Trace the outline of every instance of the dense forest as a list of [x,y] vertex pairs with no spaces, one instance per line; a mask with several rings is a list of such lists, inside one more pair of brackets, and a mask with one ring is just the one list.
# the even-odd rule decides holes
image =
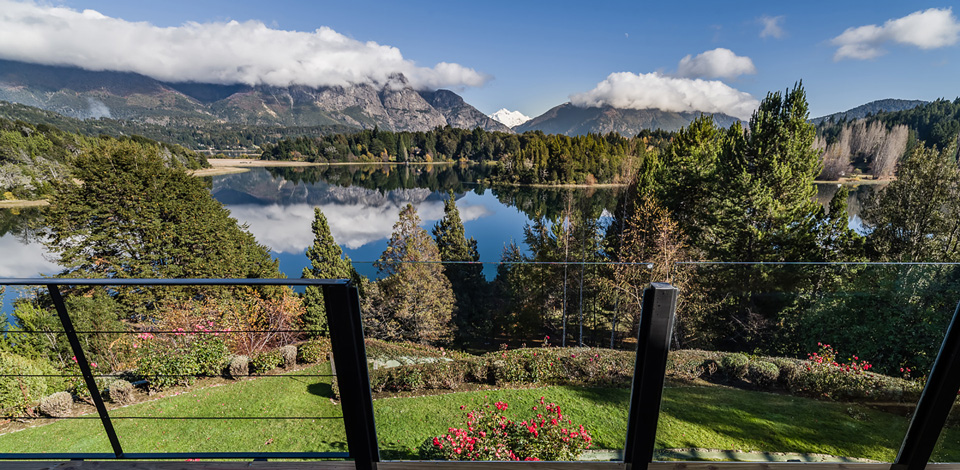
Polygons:
[[927,146],[942,149],[953,148],[955,152],[960,134],[960,97],[952,101],[941,99],[901,111],[876,113],[857,120],[833,119],[820,122],[817,127],[822,140],[817,147],[827,150],[824,165],[824,174],[835,175],[842,171],[855,171],[872,174],[879,177],[891,176],[897,159],[922,143]]
[[324,163],[331,162],[383,162],[420,163],[460,161],[497,163],[490,175],[491,180],[498,183],[531,184],[568,184],[627,183],[634,169],[650,154],[669,141],[669,134],[661,131],[645,132],[633,138],[623,137],[617,134],[576,136],[547,135],[537,131],[517,135],[497,132],[487,132],[478,128],[471,131],[448,126],[425,132],[388,132],[375,129],[349,134],[336,134],[323,137],[303,137],[263,145],[262,158],[266,160],[295,160]]

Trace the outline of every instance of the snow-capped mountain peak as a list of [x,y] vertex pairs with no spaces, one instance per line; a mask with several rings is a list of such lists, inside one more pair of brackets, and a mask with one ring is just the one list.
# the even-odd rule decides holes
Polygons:
[[503,108],[488,116],[491,118],[511,128],[519,125],[532,119],[518,111],[510,111],[505,108]]

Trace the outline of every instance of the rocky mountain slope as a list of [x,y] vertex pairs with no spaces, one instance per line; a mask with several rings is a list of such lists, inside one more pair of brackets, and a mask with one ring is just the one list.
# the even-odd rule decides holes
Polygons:
[[849,110],[811,119],[809,120],[815,124],[831,120],[838,121],[844,118],[849,121],[863,118],[871,114],[876,114],[880,112],[892,112],[912,109],[928,102],[919,100],[885,99],[870,102],[856,107]]
[[[539,130],[549,134],[582,135],[589,133],[604,133],[615,132],[625,136],[634,136],[644,129],[675,131],[686,125],[702,113],[696,112],[673,112],[656,109],[645,109],[641,110],[600,107],[581,108],[566,102],[549,110],[542,115],[515,127],[515,131],[520,133],[531,130]],[[727,127],[739,119],[724,114],[712,114],[717,126]]]
[[250,125],[297,126],[344,125],[360,128],[379,128],[394,131],[423,131],[446,125],[509,132],[509,128],[489,118],[454,93],[446,90],[418,91],[408,86],[403,75],[396,75],[388,86],[380,87],[366,85],[314,88],[303,86],[282,87],[161,82],[139,74],[101,71],[89,71],[73,67],[48,66],[0,60],[0,100],[24,104],[82,119],[104,117],[169,126],[191,126],[213,122]]

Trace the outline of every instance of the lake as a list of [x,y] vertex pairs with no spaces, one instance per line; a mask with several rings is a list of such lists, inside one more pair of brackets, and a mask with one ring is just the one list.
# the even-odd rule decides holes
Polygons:
[[[211,194],[228,208],[237,220],[246,224],[259,242],[270,248],[279,261],[281,270],[289,277],[297,278],[309,263],[304,252],[313,241],[311,229],[314,207],[319,207],[327,217],[333,236],[364,276],[375,277],[377,273],[372,264],[384,250],[401,208],[410,202],[416,208],[428,232],[443,215],[443,201],[452,191],[463,219],[467,236],[477,239],[481,262],[498,262],[505,246],[514,241],[523,249],[523,228],[537,216],[557,217],[566,206],[600,217],[611,214],[623,188],[538,188],[503,186],[492,187],[479,183],[486,175],[483,165],[433,165],[351,165],[347,166],[259,168],[243,173],[210,177]],[[45,251],[27,227],[28,221],[38,217],[40,208],[19,211],[0,210],[0,254],[0,277],[30,277],[58,272],[58,266],[47,259]],[[836,185],[819,185],[817,199],[825,205],[836,191]],[[859,227],[857,192],[852,192],[850,202],[851,226]],[[12,291],[3,302],[3,312],[9,312]],[[495,275],[495,263],[484,269],[488,277]]]
[[[436,165],[414,166],[350,165],[343,166],[292,168],[256,168],[244,173],[211,177],[211,194],[228,208],[239,222],[246,224],[258,241],[268,247],[279,261],[281,270],[289,277],[298,278],[309,263],[304,252],[313,241],[311,226],[316,206],[325,213],[335,240],[364,276],[375,277],[377,273],[372,264],[384,250],[400,211],[408,202],[416,207],[424,228],[429,231],[443,216],[444,200],[453,192],[468,236],[477,239],[481,262],[498,262],[505,246],[513,242],[523,247],[523,228],[538,214],[550,217],[557,216],[566,204],[599,216],[614,209],[622,188],[576,189],[502,187],[493,188],[476,182],[485,175],[479,166]],[[26,227],[28,220],[37,218],[39,208],[17,213],[0,210],[0,228],[4,228],[0,241],[0,252],[5,254],[0,266],[0,277],[30,277],[58,272],[58,266],[48,260],[44,249]],[[495,274],[495,264],[490,264],[485,271],[490,278]],[[9,312],[10,294],[3,304],[3,312]]]

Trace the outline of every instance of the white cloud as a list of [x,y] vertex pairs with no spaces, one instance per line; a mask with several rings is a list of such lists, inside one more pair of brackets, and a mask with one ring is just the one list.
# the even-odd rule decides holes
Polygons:
[[21,278],[36,277],[41,274],[53,274],[58,272],[62,269],[56,264],[47,259],[47,251],[40,242],[31,242],[25,243],[12,234],[0,235],[0,253],[4,253],[3,259],[0,263],[0,277],[11,278]]
[[403,73],[414,88],[425,89],[448,87],[479,86],[489,80],[488,76],[458,64],[442,62],[431,68],[417,66],[412,60],[404,59],[398,48],[349,38],[325,26],[311,32],[288,31],[272,28],[259,21],[198,23],[190,22],[178,27],[158,27],[146,22],[132,22],[106,16],[93,10],[79,11],[24,1],[0,0],[0,58],[41,64],[78,66],[86,69],[136,72],[162,81],[285,86],[296,84],[318,87],[367,83],[388,84],[392,74]]
[[747,120],[760,103],[749,94],[737,90],[719,81],[670,77],[658,73],[638,74],[628,72],[612,73],[591,91],[570,96],[572,104],[582,107],[599,107],[607,105],[618,108],[635,109],[657,108],[666,111],[698,111],[710,113],[723,113]]
[[677,75],[681,77],[696,78],[734,78],[746,74],[756,74],[756,69],[751,59],[744,56],[738,56],[730,50],[725,48],[718,48],[698,54],[695,58],[688,54],[678,63]]
[[[386,200],[380,205],[334,202],[317,205],[326,216],[333,236],[337,243],[349,249],[356,249],[370,243],[389,238],[398,219],[400,210],[409,202],[414,204],[425,228],[429,228],[444,215],[444,204],[442,200],[397,200]],[[230,205],[231,216],[248,225],[250,231],[258,241],[277,253],[301,253],[314,242],[311,227],[314,215],[314,204],[295,204],[285,205],[273,204],[269,205]],[[459,208],[464,222],[491,215],[490,211],[481,205],[466,205],[459,203]]]
[[782,38],[785,34],[782,25],[785,17],[781,15],[773,17],[764,15],[757,20],[764,26],[760,34],[760,38],[772,37],[778,39]]
[[960,24],[950,8],[939,9],[933,8],[915,12],[903,17],[886,21],[882,26],[870,25],[849,28],[830,42],[838,47],[834,57],[835,62],[846,58],[862,60],[875,58],[887,52],[881,46],[885,43],[895,43],[909,45],[924,49],[932,49],[954,45],[960,40]]

